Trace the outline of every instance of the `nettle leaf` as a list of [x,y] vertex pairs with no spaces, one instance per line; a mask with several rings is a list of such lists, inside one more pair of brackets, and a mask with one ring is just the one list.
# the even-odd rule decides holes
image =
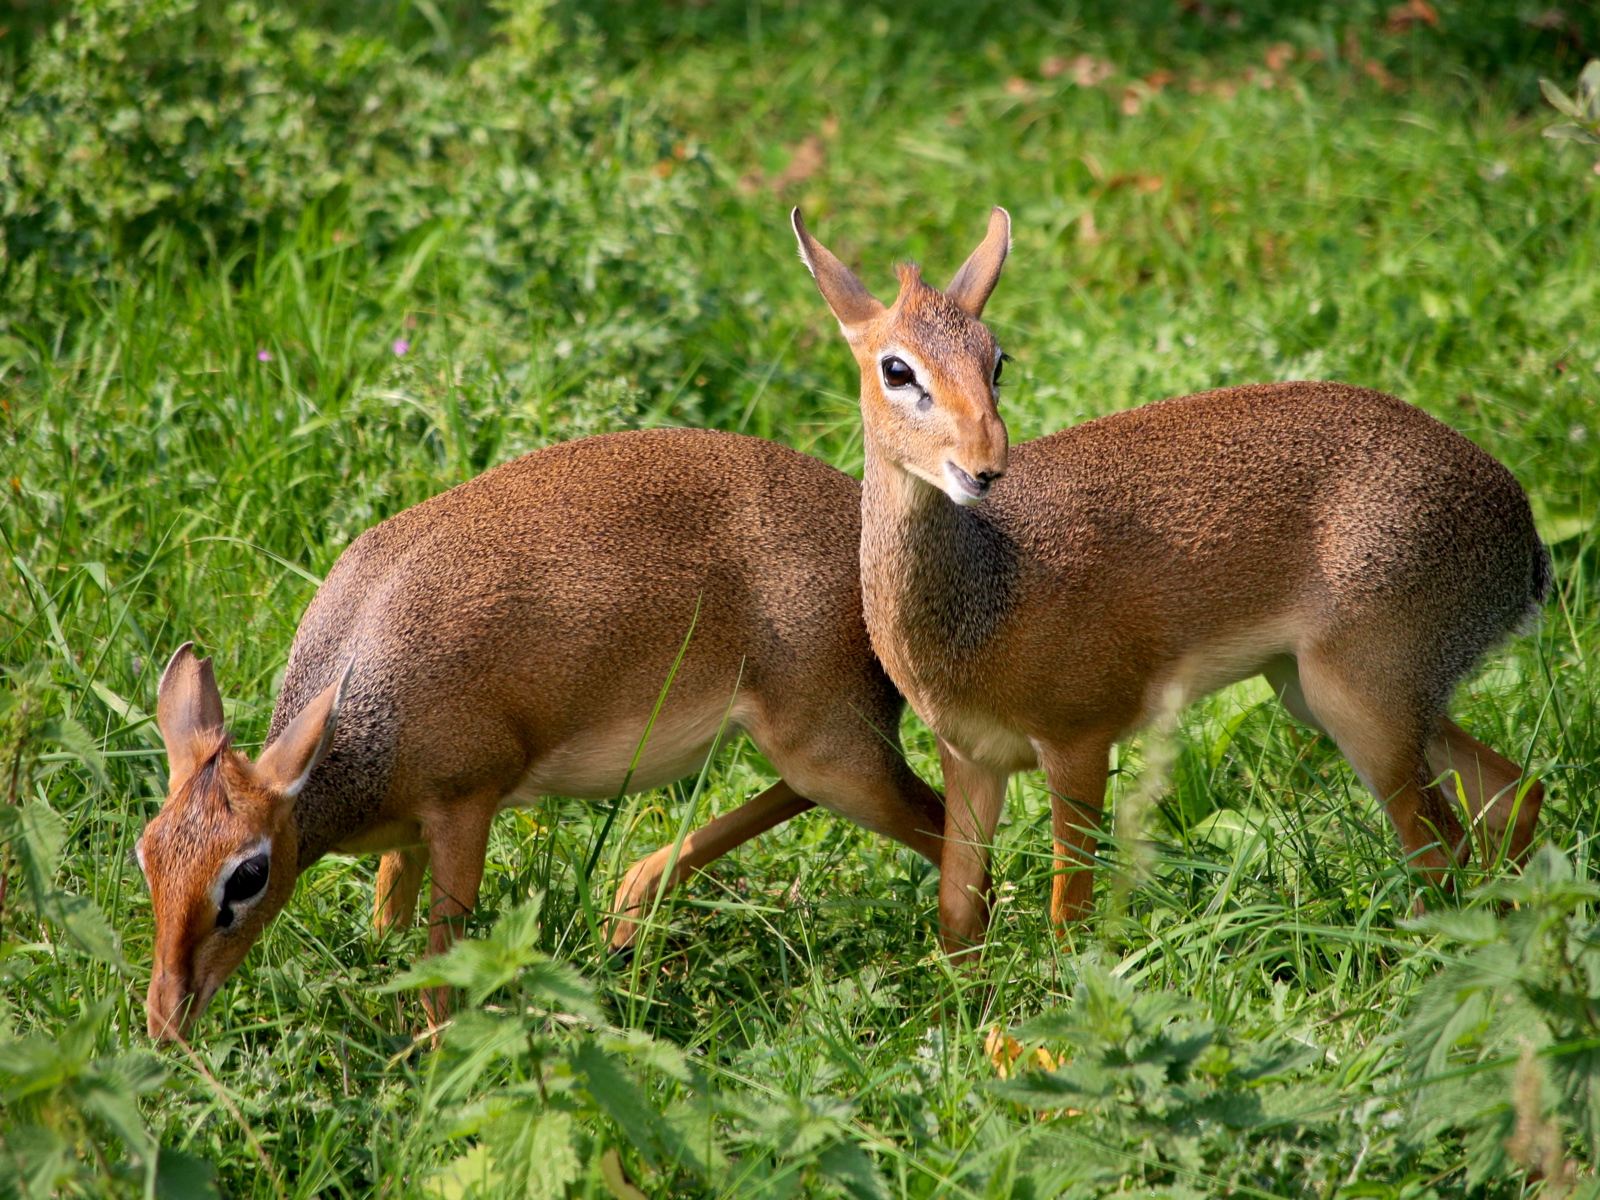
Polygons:
[[76,945],[90,956],[115,968],[122,973],[131,973],[132,969],[118,947],[115,934],[102,909],[89,898],[65,892],[54,892],[40,908],[50,919],[58,923]]
[[104,788],[110,785],[104,761],[94,737],[77,720],[67,717],[60,717],[47,723],[40,732],[41,737],[57,744],[77,757],[89,772],[97,784]]
[[1115,1084],[1113,1077],[1103,1070],[1074,1064],[1051,1072],[1027,1072],[1015,1078],[990,1084],[991,1091],[1007,1100],[1033,1108],[1054,1109],[1069,1107],[1081,1108],[1114,1096]]
[[437,1085],[442,1096],[464,1096],[472,1090],[490,1067],[502,1062],[515,1061],[529,1050],[528,1031],[518,1019],[469,1010],[456,1016],[446,1034],[440,1057],[442,1065]]
[[21,840],[15,845],[28,887],[37,907],[53,890],[54,879],[59,869],[61,853],[66,841],[67,831],[64,819],[42,800],[34,797],[21,806]]
[[575,1122],[570,1114],[560,1111],[541,1112],[525,1107],[517,1107],[506,1111],[485,1129],[485,1140],[490,1149],[498,1177],[496,1191],[535,1200],[558,1200],[566,1194],[567,1186],[578,1177],[583,1166],[573,1144]]
[[464,1200],[468,1197],[490,1195],[499,1189],[501,1179],[491,1162],[488,1144],[480,1143],[436,1171],[424,1184],[424,1191],[445,1200]]
[[42,1200],[65,1194],[79,1172],[71,1142],[54,1130],[40,1124],[12,1124],[4,1132],[5,1153],[0,1155],[0,1195]]
[[[156,1141],[145,1127],[138,1106],[140,1072],[120,1070],[121,1065],[113,1060],[79,1078],[74,1089],[75,1097],[82,1111],[97,1118],[113,1131],[131,1151],[142,1160],[155,1150]],[[154,1077],[157,1084],[164,1075],[163,1071]]]
[[536,948],[542,894],[503,915],[486,938],[457,941],[446,954],[430,958],[399,975],[378,990],[385,992],[443,986],[464,989],[472,1004],[480,1004],[500,990],[516,983],[527,997],[557,1011],[573,1013],[595,1024],[605,1023],[591,985],[577,971]]
[[680,1082],[687,1083],[692,1081],[693,1075],[685,1055],[679,1047],[653,1038],[641,1030],[627,1030],[620,1034],[603,1038],[601,1043],[607,1052],[624,1056],[636,1066],[657,1070]]
[[1403,928],[1423,933],[1440,934],[1454,941],[1470,945],[1485,945],[1499,937],[1501,927],[1494,914],[1484,908],[1466,911],[1427,913],[1420,917],[1403,920],[1399,924]]
[[159,1152],[155,1184],[156,1200],[220,1200],[221,1195],[215,1168],[206,1160],[163,1147]]
[[886,1200],[889,1194],[882,1177],[869,1155],[855,1144],[841,1139],[825,1149],[816,1158],[817,1168],[857,1200]]
[[573,1073],[581,1079],[585,1089],[598,1108],[621,1128],[630,1143],[652,1167],[659,1167],[673,1157],[699,1166],[698,1157],[691,1148],[680,1143],[677,1133],[650,1101],[640,1081],[594,1041],[586,1039],[568,1059]]

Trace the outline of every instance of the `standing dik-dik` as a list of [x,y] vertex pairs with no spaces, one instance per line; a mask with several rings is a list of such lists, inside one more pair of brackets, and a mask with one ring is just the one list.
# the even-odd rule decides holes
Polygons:
[[[346,550],[311,603],[293,643],[265,749],[254,764],[230,747],[210,662],[179,648],[159,685],[158,721],[170,760],[170,797],[137,844],[158,926],[146,1014],[152,1037],[181,1036],[292,892],[297,876],[326,852],[381,853],[376,917],[381,929],[410,922],[425,868],[432,869],[431,952],[443,951],[478,894],[491,822],[499,809],[549,794],[598,799],[661,786],[701,766],[729,710],[783,780],[688,838],[667,884],[816,803],[939,860],[944,816],[940,797],[909,770],[898,749],[901,700],[875,660],[862,622],[858,571],[859,489],[848,477],[809,457],[758,439],[703,431],[665,430],[595,437],[548,448],[499,467],[373,527]],[[670,847],[634,864],[617,895],[613,946],[627,946],[669,867]],[[628,767],[692,622],[693,634],[632,777]],[[447,998],[423,997],[436,1020]]]
[[1059,923],[1092,910],[1092,862],[1112,742],[1169,706],[1262,673],[1297,718],[1331,735],[1365,785],[1385,804],[1407,857],[1437,878],[1466,848],[1454,804],[1435,780],[1458,771],[1476,837],[1519,858],[1530,845],[1543,790],[1444,715],[1454,687],[1490,646],[1535,613],[1550,587],[1551,569],[1522,490],[1509,472],[1467,440],[1413,407],[1386,395],[1337,384],[1304,382],[1229,388],[1147,405],[1011,448],[996,404],[1003,354],[980,317],[1009,249],[1010,217],[995,208],[986,238],[942,293],[902,264],[898,299],[887,308],[792,215],[801,253],[859,362],[865,449],[861,562],[867,629],[889,675],[938,737],[948,810],[939,907],[947,947],[970,945],[986,932],[989,846],[1011,772],[1043,766],[1052,798],[1056,869],[1050,915]]

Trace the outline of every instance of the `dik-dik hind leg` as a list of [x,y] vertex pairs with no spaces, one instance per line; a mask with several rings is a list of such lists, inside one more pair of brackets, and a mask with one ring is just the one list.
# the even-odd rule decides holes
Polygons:
[[1096,736],[1063,746],[1040,747],[1040,765],[1044,768],[1051,797],[1054,858],[1050,918],[1061,933],[1066,922],[1087,919],[1093,912],[1094,866],[1102,817],[1111,738]]
[[1385,806],[1409,864],[1423,871],[1434,884],[1443,884],[1453,863],[1453,848],[1460,844],[1463,833],[1454,813],[1432,783],[1423,750],[1437,718],[1422,701],[1409,695],[1361,661],[1322,652],[1307,652],[1298,661],[1298,684],[1316,726],[1328,732],[1362,781]]
[[[475,906],[483,874],[489,832],[499,795],[487,804],[463,802],[452,805],[449,813],[429,822],[425,827],[432,868],[432,898],[429,917],[429,955],[444,954],[465,930],[466,918]],[[424,989],[422,1003],[436,1029],[448,1017],[451,1002],[449,988]]]
[[416,904],[428,863],[429,852],[426,844],[387,851],[381,857],[377,874],[374,907],[374,924],[379,937],[384,937],[409,927],[414,919]]
[[1426,749],[1432,775],[1446,777],[1442,783],[1448,804],[1458,804],[1455,792],[1455,775],[1459,775],[1462,790],[1473,825],[1472,841],[1478,844],[1482,864],[1490,867],[1503,852],[1510,861],[1521,864],[1532,842],[1544,796],[1543,785],[1533,781],[1520,796],[1522,776],[1519,766],[1475,739],[1446,717]]
[[960,756],[941,739],[939,747],[945,786],[944,842],[941,859],[940,908],[941,941],[947,954],[960,963],[974,960],[974,948],[984,940],[988,927],[991,899],[990,857],[993,835],[1003,806],[1007,778]]
[[[814,802],[799,795],[787,782],[781,780],[755,798],[690,833],[683,842],[665,887],[675,888],[694,871],[701,868],[752,838],[815,806]],[[631,945],[638,933],[638,921],[645,916],[658,895],[675,847],[671,843],[631,865],[615,898],[610,949],[615,953]]]

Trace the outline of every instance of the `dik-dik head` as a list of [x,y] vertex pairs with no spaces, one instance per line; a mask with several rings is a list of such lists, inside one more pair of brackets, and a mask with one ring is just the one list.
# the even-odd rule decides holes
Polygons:
[[870,449],[964,505],[978,503],[1007,468],[1007,432],[996,408],[1003,354],[980,317],[1002,269],[1010,244],[1010,216],[998,206],[991,215],[987,236],[942,292],[924,283],[915,264],[898,265],[899,295],[892,306],[885,308],[846,266],[807,232],[798,207],[791,214],[801,256],[842,329],[860,366],[863,421]]
[[293,816],[294,800],[331,745],[345,678],[316,696],[254,764],[231,748],[210,659],[197,660],[189,643],[177,650],[159,683],[158,722],[169,759],[169,795],[164,807],[142,833],[135,851],[150,888],[156,928],[153,969],[146,1001],[148,1032],[159,1041],[182,1037],[270,920],[288,901],[298,873],[298,837]]

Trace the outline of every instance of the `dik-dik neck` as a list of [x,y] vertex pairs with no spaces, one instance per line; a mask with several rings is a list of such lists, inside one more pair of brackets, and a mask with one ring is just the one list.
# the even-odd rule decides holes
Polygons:
[[952,502],[944,493],[891,463],[868,442],[864,479],[861,563],[865,614],[874,645],[896,682],[907,690],[960,680],[988,657],[1001,633],[1014,599],[1018,562],[1016,547],[985,504],[965,508]]

